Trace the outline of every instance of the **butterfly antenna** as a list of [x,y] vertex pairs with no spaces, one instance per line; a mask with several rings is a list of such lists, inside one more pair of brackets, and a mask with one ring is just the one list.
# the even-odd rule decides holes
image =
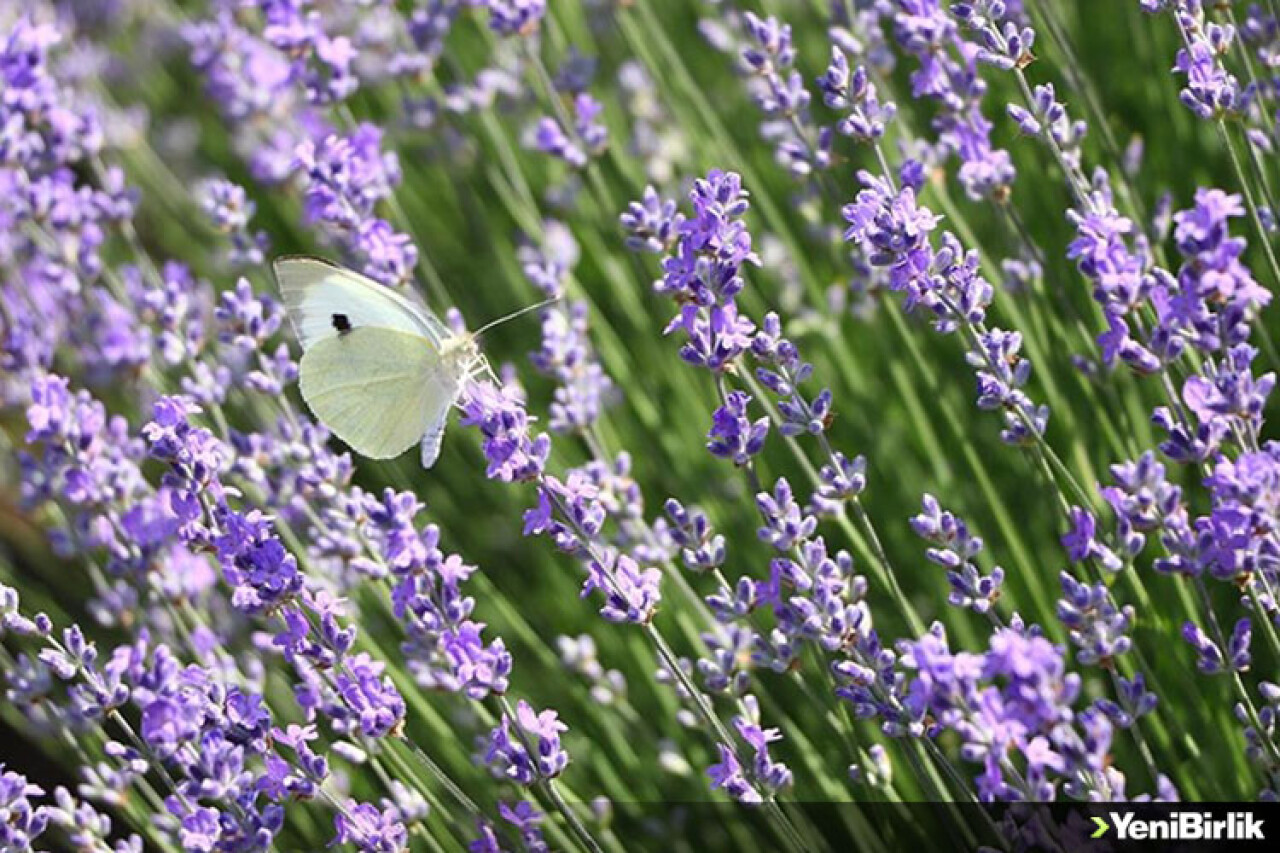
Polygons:
[[472,338],[477,339],[485,332],[497,326],[560,301],[565,297],[561,295],[545,299],[539,302],[519,309],[511,313],[488,322],[472,333]]

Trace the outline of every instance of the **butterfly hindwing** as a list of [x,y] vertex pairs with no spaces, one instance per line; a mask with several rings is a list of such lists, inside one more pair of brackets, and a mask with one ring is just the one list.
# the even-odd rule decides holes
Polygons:
[[305,350],[325,339],[342,335],[354,329],[366,327],[384,328],[420,336],[439,349],[448,330],[426,309],[390,288],[352,271],[314,257],[291,256],[277,259],[273,265],[287,311]]
[[398,456],[442,423],[453,400],[437,377],[442,366],[439,351],[420,335],[382,327],[356,327],[345,333],[323,338],[307,348],[300,363],[300,389],[311,411],[335,434],[359,454],[378,460]]
[[441,404],[422,438],[420,456],[422,467],[428,469],[434,466],[439,456],[450,409],[457,396],[456,386],[452,391],[447,391],[439,395]]

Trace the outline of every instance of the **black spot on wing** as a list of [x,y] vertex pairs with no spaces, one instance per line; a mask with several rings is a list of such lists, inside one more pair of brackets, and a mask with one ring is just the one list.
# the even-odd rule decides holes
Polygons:
[[332,316],[332,325],[340,334],[344,334],[352,330],[352,325],[347,315],[342,313],[334,313]]

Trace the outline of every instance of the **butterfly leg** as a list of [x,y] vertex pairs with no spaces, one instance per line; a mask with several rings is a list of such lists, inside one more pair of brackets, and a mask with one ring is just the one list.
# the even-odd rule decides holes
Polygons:
[[471,378],[475,379],[486,375],[494,384],[501,386],[502,382],[492,368],[486,356],[480,355],[473,364],[470,373]]
[[[463,381],[464,385],[469,385],[482,378],[488,378],[497,386],[501,387],[501,382],[491,367],[487,358],[483,355],[478,355],[468,363]],[[455,406],[459,404],[455,399]]]

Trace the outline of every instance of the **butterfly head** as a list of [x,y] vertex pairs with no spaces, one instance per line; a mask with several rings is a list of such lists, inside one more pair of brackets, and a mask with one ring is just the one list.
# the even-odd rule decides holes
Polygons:
[[479,348],[478,336],[474,333],[467,333],[447,339],[442,345],[441,354],[442,361],[450,366],[452,372],[459,377],[460,382],[464,383],[485,375],[493,376],[493,372],[486,358]]

